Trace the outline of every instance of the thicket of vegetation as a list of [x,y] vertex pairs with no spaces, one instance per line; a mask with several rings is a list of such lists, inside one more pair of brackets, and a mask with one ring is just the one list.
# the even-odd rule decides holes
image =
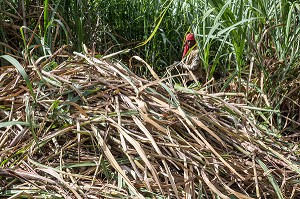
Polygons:
[[[299,198],[299,149],[298,145],[300,126],[300,80],[299,69],[300,41],[299,32],[300,4],[296,1],[281,0],[251,1],[234,0],[230,1],[214,0],[205,1],[197,0],[98,0],[94,1],[50,0],[1,0],[0,5],[0,151],[0,195],[19,197],[89,198],[110,197],[230,198]],[[189,30],[195,34],[203,67],[206,71],[206,84],[188,88],[183,85],[172,84],[172,78],[165,72],[169,65],[180,59],[184,36]]]

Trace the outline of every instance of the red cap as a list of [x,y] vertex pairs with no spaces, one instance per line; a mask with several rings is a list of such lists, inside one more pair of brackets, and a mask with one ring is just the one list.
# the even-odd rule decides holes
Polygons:
[[188,33],[186,36],[186,41],[191,40],[195,40],[194,35],[192,33]]

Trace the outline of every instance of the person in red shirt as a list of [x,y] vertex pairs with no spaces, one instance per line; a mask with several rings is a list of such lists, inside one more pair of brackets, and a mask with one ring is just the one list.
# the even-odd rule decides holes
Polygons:
[[193,82],[199,82],[204,83],[205,79],[205,74],[202,67],[201,66],[201,60],[200,60],[198,47],[193,33],[188,33],[186,36],[185,40],[185,44],[184,48],[181,62],[179,62],[178,66],[182,68],[183,70],[189,74],[185,79],[187,83],[187,84],[191,84]]

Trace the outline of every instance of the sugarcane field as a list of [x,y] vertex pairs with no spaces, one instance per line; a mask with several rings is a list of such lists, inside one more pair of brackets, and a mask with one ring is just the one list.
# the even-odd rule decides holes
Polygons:
[[0,198],[15,199],[19,198],[92,199],[105,198],[144,199],[300,199],[300,34],[300,2],[288,0],[245,1],[235,0],[108,0],[43,0],[2,0],[0,4]]

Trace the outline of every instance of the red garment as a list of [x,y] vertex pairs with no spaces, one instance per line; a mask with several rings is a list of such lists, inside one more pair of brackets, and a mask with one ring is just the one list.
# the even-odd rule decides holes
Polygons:
[[185,40],[185,44],[183,53],[182,58],[184,58],[184,56],[185,56],[189,49],[189,48],[186,42],[190,40],[196,41],[195,40],[194,35],[192,33],[188,33],[186,36]]
[[182,56],[182,60],[184,58],[189,49],[188,45],[186,44],[184,47],[183,55]]

